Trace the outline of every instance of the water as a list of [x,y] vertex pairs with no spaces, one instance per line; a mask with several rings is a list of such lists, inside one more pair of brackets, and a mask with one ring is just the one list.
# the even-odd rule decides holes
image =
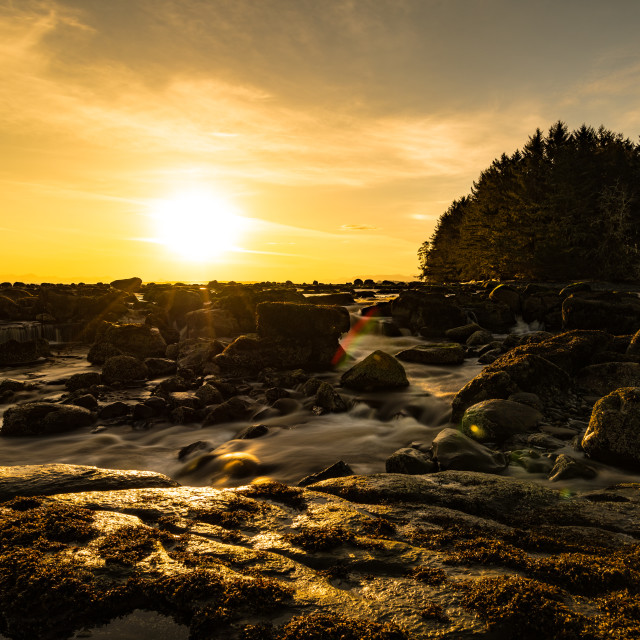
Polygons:
[[[267,476],[282,482],[296,483],[302,478],[340,460],[347,462],[355,472],[365,474],[383,472],[386,459],[396,450],[416,442],[428,445],[449,420],[451,400],[455,393],[483,369],[474,358],[459,366],[430,366],[403,362],[411,386],[403,390],[371,393],[357,393],[341,388],[337,390],[352,404],[348,412],[317,416],[301,408],[288,415],[208,426],[157,424],[148,429],[136,429],[131,425],[109,426],[95,433],[95,426],[64,434],[39,438],[1,438],[0,466],[50,463],[87,464],[105,468],[150,470],[163,473],[186,485],[232,486],[246,483],[256,476]],[[0,370],[0,377],[11,377],[35,383],[36,389],[19,393],[15,401],[59,399],[64,392],[63,380],[74,373],[99,369],[86,362],[86,348],[75,347],[54,349],[54,357],[43,364]],[[379,334],[379,318],[362,319],[356,314],[359,306],[351,307],[353,331],[341,341],[350,358],[343,369],[378,349],[393,354],[425,341],[410,335],[392,338]],[[624,472],[602,465],[599,477],[588,481],[575,480],[551,485],[572,490],[589,490],[615,482],[640,480]],[[105,402],[123,400],[133,403],[147,398],[155,382],[144,388],[110,392]],[[234,440],[235,436],[248,425],[256,423],[268,424],[271,428],[266,436],[250,440]],[[206,449],[184,461],[178,460],[178,450],[196,441],[206,442]],[[543,476],[528,474],[518,467],[509,467],[508,475],[548,482]],[[341,374],[340,370],[321,374],[322,378],[337,385]],[[301,403],[304,399],[299,392],[290,391]],[[567,447],[566,453],[580,457],[573,449]],[[1,405],[1,414],[11,405]]]

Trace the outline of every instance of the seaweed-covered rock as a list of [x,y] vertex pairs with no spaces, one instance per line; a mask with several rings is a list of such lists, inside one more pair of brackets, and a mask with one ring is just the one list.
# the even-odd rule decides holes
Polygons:
[[197,374],[205,374],[215,372],[215,367],[212,367],[215,357],[223,351],[224,347],[219,341],[211,338],[191,338],[178,342],[177,364],[179,368],[191,369]]
[[627,467],[640,472],[640,387],[628,387],[615,390],[599,400],[594,406],[588,428],[582,440],[582,448],[587,456],[597,460],[618,466]]
[[65,386],[69,391],[76,391],[82,389],[87,389],[92,386],[101,384],[102,381],[100,373],[93,371],[74,374],[66,381]]
[[341,385],[358,391],[372,391],[405,387],[409,385],[404,368],[394,357],[382,351],[377,350],[345,372],[341,378]]
[[514,393],[520,391],[519,387],[507,372],[501,371],[487,371],[485,367],[483,371],[471,380],[454,396],[452,403],[452,414],[451,418],[452,422],[458,422],[462,417],[467,408],[479,402],[490,399],[499,398],[505,399]]
[[135,381],[144,380],[148,378],[148,370],[145,364],[135,357],[124,355],[119,355],[107,359],[102,368],[102,379],[106,384],[134,382]]
[[440,471],[451,470],[474,471],[486,473],[500,473],[506,468],[508,461],[504,453],[494,451],[465,435],[456,429],[445,428],[437,435],[432,444],[433,459],[437,462]]
[[164,357],[167,345],[159,330],[146,324],[125,324],[117,325],[106,322],[96,335],[96,341],[90,350],[87,359],[94,364],[103,364],[107,358],[113,355],[127,355],[142,359],[150,357]]
[[473,405],[466,410],[462,418],[461,427],[462,432],[471,438],[480,442],[502,442],[513,435],[533,430],[541,420],[543,416],[540,412],[529,406],[508,400],[500,399],[491,399]]
[[235,316],[228,309],[211,308],[213,309],[201,309],[189,312],[185,315],[186,327],[186,338],[207,338],[228,337],[237,336],[240,332],[240,326]]
[[459,343],[432,343],[430,344],[418,345],[409,349],[404,350],[397,354],[396,358],[408,362],[413,362],[430,365],[448,365],[461,364],[464,360],[464,349]]
[[176,361],[166,358],[145,358],[144,363],[147,368],[149,380],[175,374],[177,369]]
[[54,434],[78,429],[94,423],[94,416],[90,411],[82,407],[41,402],[33,402],[18,405],[8,408],[4,414],[3,424],[0,435],[5,436],[37,436]]
[[640,364],[633,362],[607,362],[603,363],[591,365],[586,367],[580,371],[577,377],[577,382],[580,387],[587,392],[596,395],[604,396],[622,387],[640,387]]
[[51,354],[48,341],[44,339],[39,339],[21,342],[11,339],[4,343],[0,344],[0,366],[10,366],[28,363],[36,361],[42,357],[47,357]]

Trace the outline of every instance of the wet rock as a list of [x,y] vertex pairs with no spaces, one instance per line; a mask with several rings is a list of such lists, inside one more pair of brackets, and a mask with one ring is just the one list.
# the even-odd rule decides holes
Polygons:
[[384,320],[379,322],[379,326],[381,335],[388,337],[400,337],[403,335],[401,330],[399,326],[392,320]]
[[195,338],[206,338],[229,337],[236,336],[241,332],[239,323],[236,318],[229,310],[214,308],[212,309],[201,309],[187,313],[185,317],[186,325],[186,337],[190,339]]
[[554,465],[554,461],[550,457],[542,455],[540,452],[530,449],[525,449],[523,450],[515,450],[510,452],[510,460],[514,463],[524,468],[529,473],[541,473],[548,474]]
[[622,387],[640,387],[640,364],[632,362],[607,362],[609,363],[596,364],[586,367],[579,372],[577,378],[577,383],[582,389],[588,393],[600,396],[606,395]]
[[403,361],[431,365],[454,365],[461,364],[464,360],[464,349],[459,343],[432,343],[430,344],[418,345],[397,354],[396,358]]
[[271,387],[265,390],[265,398],[268,404],[273,404],[278,400],[282,398],[286,398],[290,397],[290,393],[285,389],[281,387]]
[[199,421],[201,416],[198,410],[192,407],[185,405],[180,405],[171,410],[169,416],[173,424],[191,424]]
[[405,387],[409,385],[403,366],[392,356],[382,351],[377,350],[345,372],[341,378],[341,385],[357,391],[372,391]]
[[591,287],[588,283],[584,282],[579,282],[570,284],[564,287],[559,293],[561,297],[565,298],[577,293],[587,293],[592,291]]
[[480,330],[475,332],[467,339],[466,344],[468,346],[478,346],[488,344],[493,340],[493,335],[488,331],[484,330]]
[[432,337],[444,335],[445,331],[465,324],[466,315],[460,307],[442,294],[432,294],[415,291],[403,291],[391,303],[392,317],[400,327],[406,327],[415,332],[420,330],[421,334],[427,337]]
[[219,341],[208,338],[193,338],[181,341],[178,345],[177,364],[180,369],[191,369],[198,375],[217,372],[217,368],[214,364],[214,358],[223,351],[224,347]]
[[173,392],[165,396],[168,406],[172,408],[179,407],[188,407],[195,410],[201,409],[204,405],[203,401],[193,393],[181,391]]
[[530,446],[552,451],[563,447],[566,445],[563,441],[544,433],[535,433],[528,436],[527,443]]
[[87,409],[70,405],[62,405],[43,402],[33,402],[14,406],[7,409],[4,415],[3,424],[0,435],[5,436],[32,436],[49,435],[78,429],[94,423],[94,415]]
[[640,330],[635,333],[630,341],[626,350],[626,354],[633,357],[640,357]]
[[492,290],[489,295],[489,299],[494,302],[499,303],[506,304],[513,314],[519,314],[521,310],[521,297],[519,291],[510,285],[502,284]]
[[593,467],[581,460],[565,454],[560,454],[556,459],[553,467],[549,473],[549,480],[556,481],[578,478],[592,479],[597,476],[597,471]]
[[546,292],[538,292],[525,296],[522,303],[522,314],[524,322],[529,323],[536,321],[543,322],[547,328],[559,329],[561,325],[561,307],[563,298],[559,295],[551,290]]
[[298,486],[304,487],[319,481],[328,479],[353,475],[353,472],[350,466],[341,460],[317,472],[306,476],[298,482]]
[[406,474],[426,474],[431,473],[437,470],[437,465],[429,456],[415,448],[409,447],[402,448],[394,452],[385,462],[385,468],[387,473]]
[[302,385],[301,392],[306,396],[311,396],[316,394],[323,381],[315,377],[311,377]]
[[283,338],[294,341],[307,342],[328,339],[338,340],[341,335],[349,330],[350,322],[349,314],[346,310],[328,306],[270,302],[262,302],[257,307],[257,327],[259,336],[265,338]]
[[157,296],[157,302],[167,313],[170,321],[175,322],[179,329],[186,325],[186,315],[190,312],[203,308],[203,299],[200,292],[189,289],[185,289],[177,287],[173,287],[164,291]]
[[356,304],[353,295],[349,293],[332,293],[330,294],[321,294],[307,297],[306,302],[310,304],[333,305],[346,306]]
[[177,367],[176,362],[173,360],[165,358],[145,358],[144,363],[148,371],[148,378],[153,379],[176,374]]
[[469,337],[478,331],[483,331],[482,327],[476,323],[471,323],[461,326],[452,328],[445,331],[445,337],[450,340],[461,343],[466,343]]
[[11,393],[24,390],[28,385],[23,381],[18,380],[9,378],[5,378],[0,381],[0,396],[8,392],[12,392]]
[[493,451],[465,435],[456,429],[444,428],[433,441],[433,458],[437,462],[439,470],[452,470],[475,471],[486,473],[501,473],[506,467],[508,463],[506,456],[502,453]]
[[148,375],[147,367],[138,359],[134,357],[125,355],[121,355],[112,357],[106,360],[102,369],[102,379],[106,384],[135,382],[147,379]]
[[94,385],[100,385],[102,381],[100,373],[94,371],[82,373],[74,374],[66,381],[65,386],[69,391],[76,391],[82,389],[87,389]]
[[142,284],[142,280],[137,277],[131,277],[131,278],[115,280],[110,283],[110,285],[112,288],[131,293],[135,293],[140,291]]
[[317,390],[313,403],[314,409],[319,408],[321,413],[328,412],[337,413],[347,411],[348,407],[345,401],[336,391],[331,384],[322,381]]
[[68,401],[68,404],[73,404],[71,405],[82,407],[91,411],[97,410],[98,406],[98,401],[93,395],[89,394],[85,394],[74,398]]
[[101,408],[98,413],[98,417],[102,420],[109,420],[129,415],[131,411],[131,405],[121,401],[117,401],[106,405]]
[[135,403],[132,408],[132,421],[135,422],[143,420],[148,420],[156,416],[156,412],[153,407],[143,403]]
[[228,400],[213,408],[206,414],[203,422],[203,426],[241,420],[249,418],[253,412],[255,408],[254,404],[249,401],[236,396]]
[[640,325],[640,301],[635,294],[619,294],[607,292],[590,294],[573,295],[565,299],[562,305],[563,328],[567,330],[572,329],[598,329],[617,335],[635,333]]
[[0,501],[4,502],[16,496],[31,496],[65,494],[87,491],[106,491],[132,489],[146,487],[176,487],[180,485],[165,475],[150,471],[116,470],[83,465],[53,464],[43,465],[22,465],[6,467],[0,467]]
[[513,381],[508,373],[501,371],[492,372],[484,370],[480,374],[468,382],[455,396],[452,402],[452,414],[451,418],[452,422],[458,422],[462,417],[467,408],[479,402],[489,399],[500,398],[505,399],[514,393],[519,391],[518,385]]
[[234,438],[240,440],[253,439],[261,437],[268,434],[270,431],[270,426],[263,424],[259,424],[257,425],[251,425],[240,431]]
[[[362,307],[360,311],[361,315],[367,317],[391,317],[392,315],[391,302],[380,302],[366,307]],[[361,293],[361,297],[366,297]]]
[[472,303],[464,306],[475,316],[477,323],[487,330],[496,333],[506,333],[510,327],[515,324],[515,316],[508,304],[501,302],[495,302],[491,300],[484,300],[484,301]]
[[225,402],[223,396],[217,388],[209,383],[205,383],[195,391],[195,396],[199,398],[204,405],[221,404],[219,403]]
[[103,364],[110,355],[125,355],[134,357],[141,360],[152,357],[164,357],[167,345],[159,330],[146,324],[126,324],[118,325],[106,322],[96,335],[96,341],[90,350],[87,359],[94,364]]
[[533,430],[543,418],[542,414],[534,408],[512,401],[500,399],[491,399],[473,405],[466,410],[462,418],[461,429],[463,433],[480,442],[501,442],[515,434]]
[[529,406],[541,412],[543,411],[544,405],[540,399],[536,394],[527,392],[518,392],[513,394],[512,394],[507,398],[508,400]]
[[34,362],[38,360],[42,357],[50,357],[50,350],[48,341],[44,339],[40,339],[21,342],[12,339],[0,344],[0,366],[12,366]]
[[182,461],[189,457],[194,453],[206,451],[207,452],[212,450],[212,447],[210,443],[206,441],[201,441],[199,440],[181,448],[178,453],[178,459]]
[[582,448],[588,457],[617,466],[626,467],[636,471],[640,471],[640,387],[629,387],[616,390],[601,399],[595,404],[587,430],[582,440]]

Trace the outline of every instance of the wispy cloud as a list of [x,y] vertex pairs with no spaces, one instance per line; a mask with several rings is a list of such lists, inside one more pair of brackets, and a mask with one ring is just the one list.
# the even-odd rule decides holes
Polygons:
[[356,224],[343,224],[340,228],[347,231],[365,231],[376,230],[378,227],[368,225]]

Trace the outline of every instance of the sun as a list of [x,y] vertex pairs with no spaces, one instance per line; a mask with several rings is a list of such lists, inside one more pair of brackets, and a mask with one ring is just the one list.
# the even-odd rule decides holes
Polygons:
[[234,249],[243,227],[245,219],[239,214],[234,204],[222,195],[206,189],[197,189],[178,193],[171,197],[156,201],[151,210],[151,216],[155,225],[156,241],[164,245],[183,259],[196,262],[201,262],[215,259],[223,253]]

